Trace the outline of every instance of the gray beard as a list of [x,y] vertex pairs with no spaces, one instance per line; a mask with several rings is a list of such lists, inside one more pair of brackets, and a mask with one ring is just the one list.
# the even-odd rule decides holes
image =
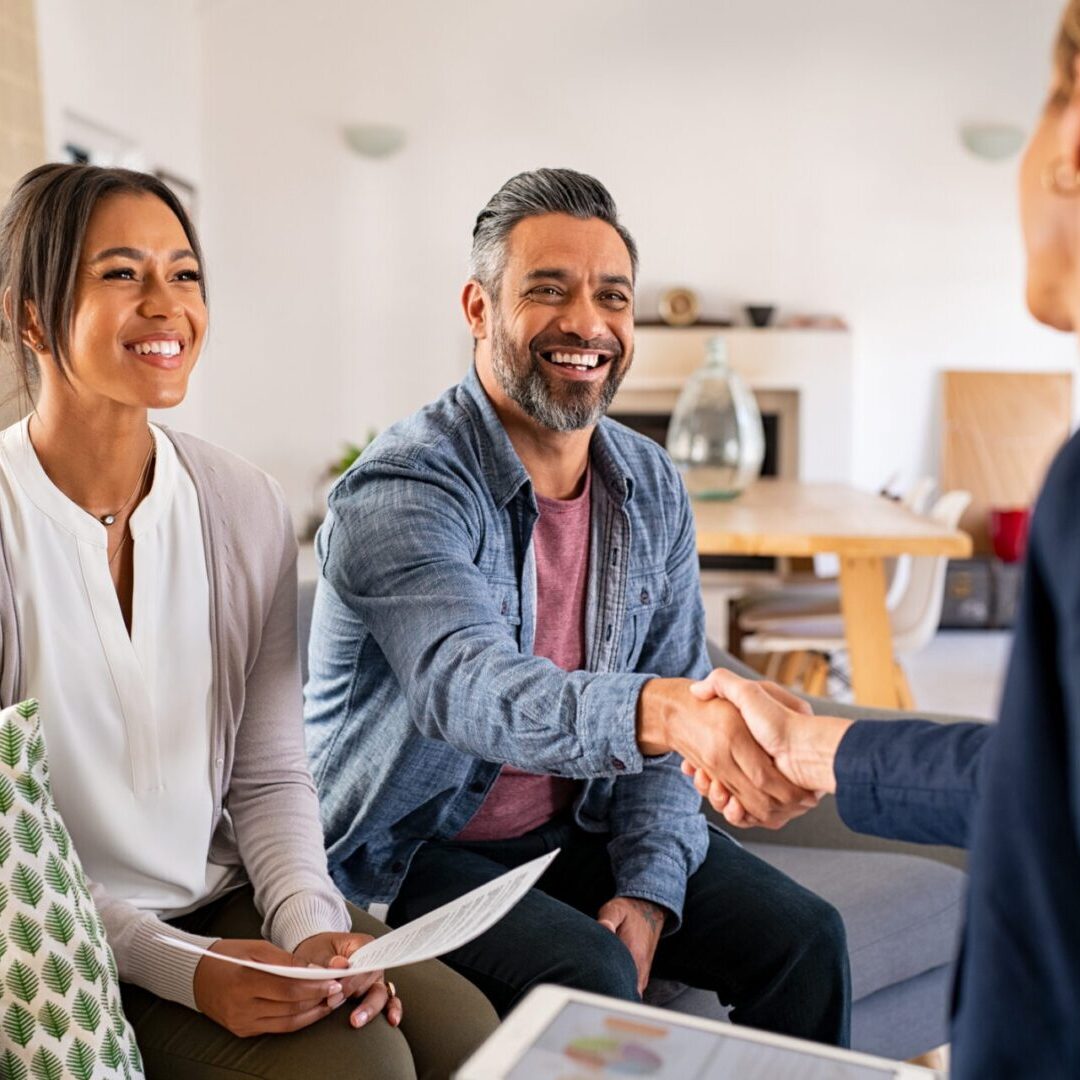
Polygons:
[[571,432],[594,426],[606,413],[621,383],[625,370],[616,359],[610,360],[608,373],[600,384],[566,382],[565,387],[566,400],[558,401],[543,367],[544,361],[536,357],[526,347],[525,356],[528,364],[519,372],[515,363],[515,349],[504,331],[500,318],[493,319],[492,350],[492,368],[501,390],[532,419],[545,428],[560,432]]

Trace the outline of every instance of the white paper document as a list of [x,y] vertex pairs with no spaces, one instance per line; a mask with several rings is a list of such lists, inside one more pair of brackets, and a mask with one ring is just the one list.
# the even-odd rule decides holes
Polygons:
[[394,968],[434,958],[458,948],[482,934],[506,914],[538,880],[560,851],[556,850],[501,875],[492,881],[363,946],[350,956],[348,968],[295,967],[260,963],[216,953],[175,938],[159,935],[160,941],[174,948],[288,978],[317,981],[347,977],[351,974]]

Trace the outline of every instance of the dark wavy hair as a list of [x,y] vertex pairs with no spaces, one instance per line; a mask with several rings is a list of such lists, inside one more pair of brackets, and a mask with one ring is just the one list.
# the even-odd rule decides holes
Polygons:
[[[176,194],[156,176],[137,171],[80,164],[47,164],[31,170],[18,181],[0,215],[0,297],[4,311],[0,315],[0,343],[8,347],[23,389],[29,397],[38,377],[38,359],[24,341],[30,324],[28,311],[32,305],[47,348],[65,378],[70,373],[69,338],[73,317],[78,265],[89,220],[99,200],[115,194],[151,195],[161,200],[175,214],[202,269],[202,252],[193,223]],[[199,285],[206,301],[205,275]]]

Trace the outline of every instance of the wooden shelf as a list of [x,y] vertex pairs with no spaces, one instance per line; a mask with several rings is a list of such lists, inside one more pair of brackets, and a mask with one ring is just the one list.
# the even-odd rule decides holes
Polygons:
[[709,330],[739,333],[819,333],[826,334],[849,333],[850,327],[826,326],[804,326],[772,325],[764,327],[757,327],[747,324],[736,324],[730,321],[720,321],[700,320],[692,324],[681,326],[673,326],[657,319],[641,319],[635,321],[635,329],[659,329],[677,332]]
[[664,328],[676,331],[681,330],[706,329],[712,328],[721,329],[730,329],[735,328],[735,324],[730,320],[720,320],[700,319],[688,325],[671,325],[658,318],[642,318],[635,320],[635,327]]

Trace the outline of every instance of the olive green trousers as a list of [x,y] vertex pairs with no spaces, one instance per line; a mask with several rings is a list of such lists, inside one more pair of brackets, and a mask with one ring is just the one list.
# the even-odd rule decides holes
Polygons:
[[[239,1038],[200,1013],[129,984],[122,984],[123,1005],[136,1035],[149,1080],[223,1080],[242,1077],[263,1080],[401,1080],[448,1078],[497,1025],[498,1019],[487,999],[470,983],[436,960],[389,971],[403,1005],[401,1028],[392,1028],[381,1014],[359,1030],[350,1027],[348,1002],[320,1021],[295,1033]],[[261,919],[255,908],[250,887],[242,888],[175,922],[189,931],[209,936],[251,939],[261,937]],[[386,926],[350,905],[353,931],[378,936],[388,931]]]

